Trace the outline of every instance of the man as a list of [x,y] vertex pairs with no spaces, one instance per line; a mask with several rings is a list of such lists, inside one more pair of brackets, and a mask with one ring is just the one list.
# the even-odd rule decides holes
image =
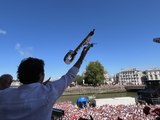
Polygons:
[[9,88],[12,82],[13,78],[10,74],[4,74],[0,76],[0,90],[5,90],[3,89]]
[[49,82],[45,85],[43,84],[44,76],[44,64],[43,60],[29,57],[29,58],[22,60],[18,68],[17,75],[17,76],[19,80],[23,85],[17,88],[11,88],[0,91],[0,119],[5,120],[50,120],[51,118],[52,109],[53,105],[56,101],[62,94],[64,92],[65,88],[67,88],[75,78],[83,61],[84,58],[88,51],[90,47],[85,47],[82,52],[78,60],[68,72],[58,80],[57,81]]

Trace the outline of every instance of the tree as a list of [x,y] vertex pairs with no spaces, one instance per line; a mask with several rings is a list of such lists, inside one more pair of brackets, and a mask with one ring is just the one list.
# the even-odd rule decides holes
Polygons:
[[104,82],[105,78],[104,76],[105,72],[104,68],[100,62],[98,61],[94,62],[90,62],[86,68],[86,73],[85,71],[84,77],[85,83],[90,84],[94,84],[92,85],[96,86]]
[[83,83],[84,77],[79,75],[77,75],[76,79],[75,77],[75,82],[79,85],[83,85]]

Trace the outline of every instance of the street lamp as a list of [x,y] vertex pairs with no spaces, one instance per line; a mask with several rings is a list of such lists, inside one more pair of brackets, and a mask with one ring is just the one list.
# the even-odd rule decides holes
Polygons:
[[153,42],[160,43],[160,38],[155,38],[154,37]]

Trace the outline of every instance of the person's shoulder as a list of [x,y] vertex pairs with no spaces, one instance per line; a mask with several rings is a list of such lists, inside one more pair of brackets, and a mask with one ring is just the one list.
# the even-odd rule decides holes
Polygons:
[[3,97],[6,98],[13,96],[14,96],[14,92],[15,93],[17,88],[7,88],[3,90],[0,90],[0,96],[1,100]]
[[16,90],[18,88],[14,88],[10,87],[11,88],[7,88],[3,90],[0,90],[0,92],[12,92]]

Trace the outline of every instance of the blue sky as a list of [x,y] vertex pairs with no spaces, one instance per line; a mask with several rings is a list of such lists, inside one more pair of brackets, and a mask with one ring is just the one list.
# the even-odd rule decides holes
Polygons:
[[79,73],[80,74],[84,71],[89,62],[98,60],[104,67],[107,72],[111,75],[119,72],[123,69],[130,68],[136,68],[142,70],[150,68],[160,67],[160,44],[152,42],[152,39],[156,37],[160,37],[160,12],[159,8],[160,2],[159,0],[0,0],[0,54],[1,58],[0,65],[0,74],[9,73],[13,75],[16,80],[16,72],[19,64],[22,59],[31,56],[40,58],[45,61],[45,65],[46,79],[51,76],[54,80],[66,73],[69,68],[73,65],[78,58],[82,49],[80,50],[72,64],[68,65],[64,63],[63,59],[66,53],[70,50],[74,50],[77,46],[90,31],[95,28],[95,35],[92,37],[91,42],[97,43],[89,52],[84,61]]

